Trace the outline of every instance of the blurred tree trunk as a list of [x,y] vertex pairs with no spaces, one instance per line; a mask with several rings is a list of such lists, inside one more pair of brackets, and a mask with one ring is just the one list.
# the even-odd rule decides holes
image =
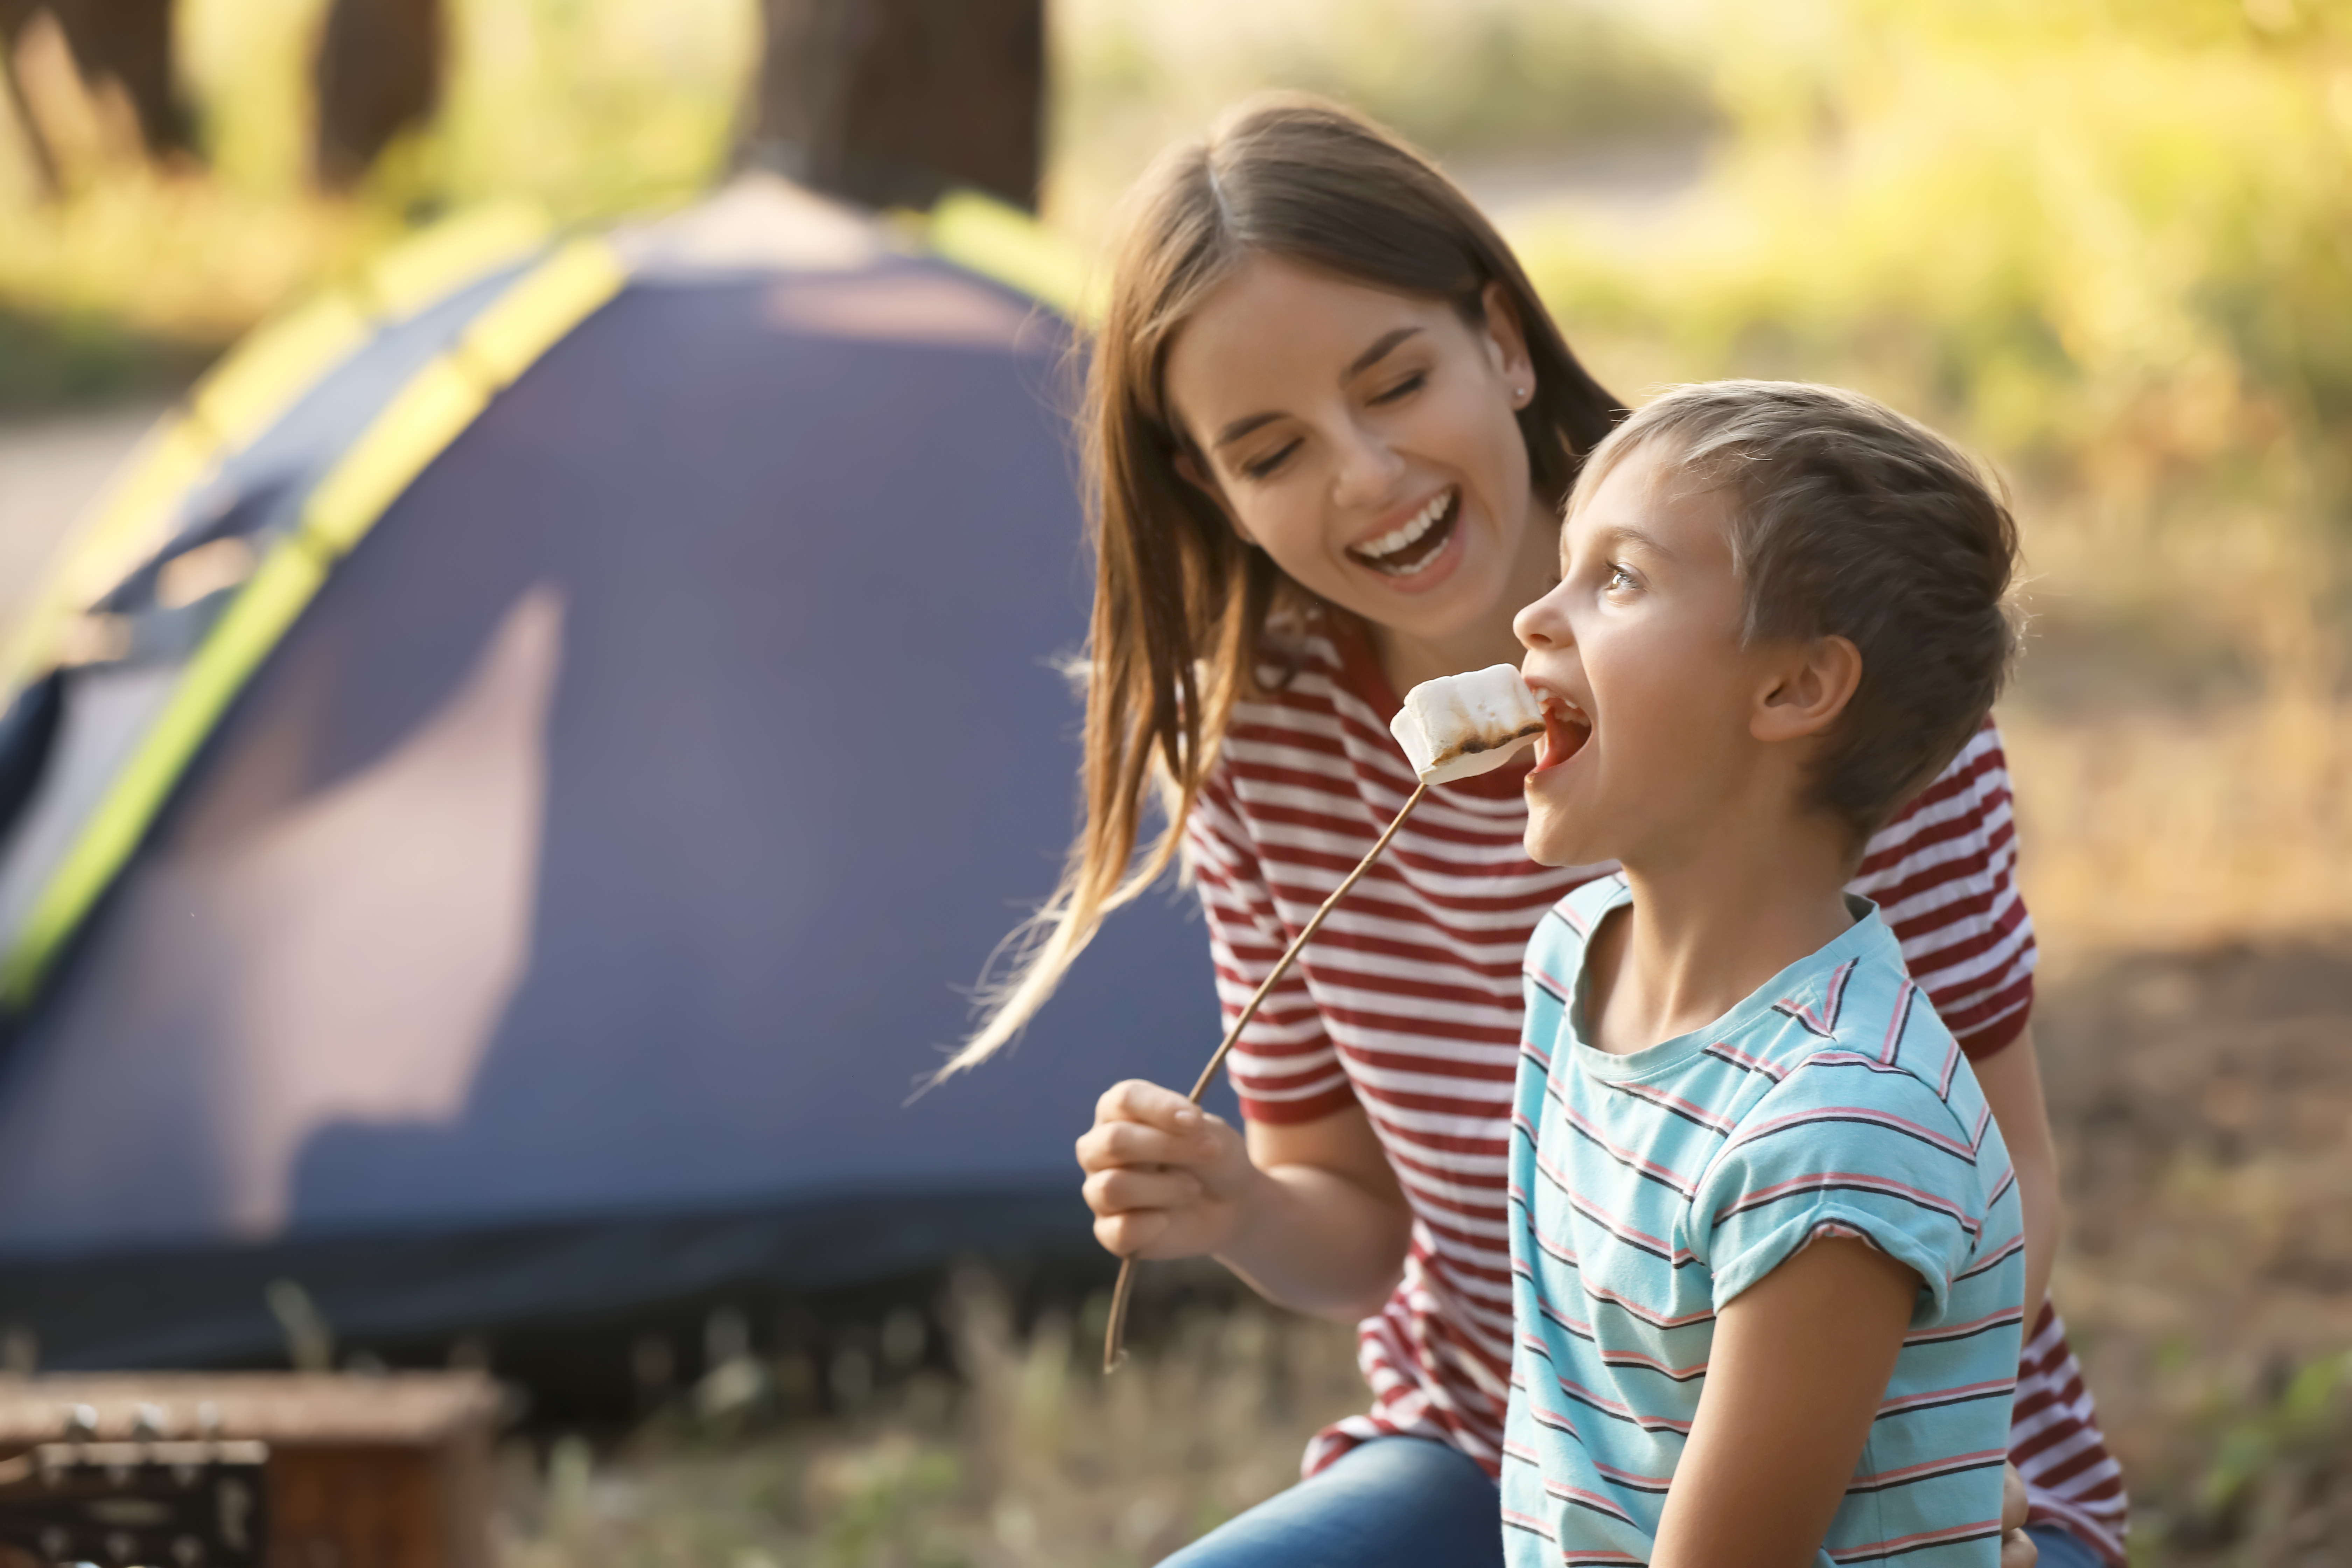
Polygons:
[[314,166],[320,185],[341,191],[356,184],[384,149],[401,131],[424,122],[437,105],[440,94],[445,23],[441,0],[333,0],[313,68],[317,117]]
[[828,193],[876,206],[927,207],[950,185],[971,185],[1028,209],[1034,206],[1039,176],[1044,79],[1044,0],[762,0],[766,43],[744,159]]
[[20,37],[37,7],[28,0],[0,0],[0,107],[12,114],[24,134],[37,183],[43,195],[54,196],[58,187],[58,177],[55,155],[24,94],[17,79],[16,57]]
[[151,158],[194,152],[191,119],[173,82],[173,0],[0,0],[0,76],[10,107],[25,128],[38,175],[53,189],[56,177],[55,156],[36,117],[29,113],[15,78],[15,56],[22,33],[34,17],[46,12],[58,23],[77,70],[92,89],[110,82],[121,90],[134,112],[142,146]]

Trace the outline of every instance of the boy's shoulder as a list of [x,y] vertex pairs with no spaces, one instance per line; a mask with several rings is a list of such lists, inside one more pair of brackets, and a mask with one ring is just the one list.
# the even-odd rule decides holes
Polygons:
[[1849,1069],[1859,1074],[1913,1079],[1948,1103],[1958,1090],[1975,1100],[1973,1079],[1961,1070],[1965,1055],[1905,965],[1898,942],[1873,908],[1862,913],[1847,934],[1780,975],[1752,1000],[1731,1039],[1778,1081],[1797,1068]]
[[1914,1328],[1938,1321],[1978,1299],[1960,1288],[1972,1274],[2009,1258],[2018,1239],[2012,1171],[1990,1110],[1955,1040],[1903,965],[1896,942],[1872,910],[1846,935],[1751,997],[1736,1029],[1723,1031],[1704,1048],[1721,1080],[1738,1068],[1743,1089],[1724,1089],[1720,1135],[1692,1185],[1693,1251],[1705,1260],[1719,1304],[1754,1284],[1826,1224],[1853,1232],[1917,1272],[1929,1291]]
[[1723,1154],[1794,1137],[1849,1142],[1858,1134],[1895,1135],[1895,1146],[1927,1155],[1932,1166],[1952,1159],[1980,1178],[1996,1178],[2006,1163],[1990,1110],[1954,1037],[1904,966],[1898,943],[1873,910],[1850,932],[1752,998],[1740,1025],[1706,1047],[1706,1056],[1749,1077],[1753,1088],[1726,1128]]

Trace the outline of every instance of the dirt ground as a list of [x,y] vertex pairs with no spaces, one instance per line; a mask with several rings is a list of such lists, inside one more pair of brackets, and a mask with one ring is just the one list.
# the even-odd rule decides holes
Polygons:
[[2352,931],[2113,957],[2045,977],[2036,1018],[2072,1227],[2054,1286],[2135,1499],[2135,1531],[2150,1561],[2341,1563],[2352,1531],[2352,1418],[2338,1390],[2352,1345]]

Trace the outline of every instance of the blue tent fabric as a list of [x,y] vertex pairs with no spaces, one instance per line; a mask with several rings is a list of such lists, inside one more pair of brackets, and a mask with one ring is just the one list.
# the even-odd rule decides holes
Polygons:
[[[753,1276],[796,1289],[877,1278],[985,1245],[1085,1244],[1071,1147],[1101,1089],[1129,1075],[1184,1085],[1214,1042],[1217,1016],[1199,923],[1175,898],[1119,915],[1013,1055],[908,1101],[915,1083],[969,1025],[967,986],[1021,908],[1049,887],[1073,821],[1078,707],[1055,660],[1081,643],[1088,587],[1066,419],[1066,333],[1032,301],[935,259],[881,251],[857,266],[670,268],[639,277],[525,372],[390,506],[236,699],[0,1061],[0,1319],[31,1325],[59,1364],[153,1363],[253,1356],[275,1331],[240,1280],[331,1257],[331,1317],[410,1337],[599,1310]],[[282,468],[306,424],[329,446],[349,424],[297,409],[278,432]],[[124,1299],[137,1279],[176,1279],[182,1305]]]

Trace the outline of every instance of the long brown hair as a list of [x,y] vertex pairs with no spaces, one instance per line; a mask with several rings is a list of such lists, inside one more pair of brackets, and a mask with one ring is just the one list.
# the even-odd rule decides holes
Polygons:
[[[1507,247],[1469,200],[1421,153],[1336,104],[1283,94],[1244,103],[1203,139],[1163,153],[1127,199],[1106,315],[1093,340],[1082,417],[1097,577],[1089,638],[1082,782],[1086,817],[1054,898],[1005,942],[1012,973],[982,989],[984,1024],[941,1070],[941,1077],[977,1064],[1007,1043],[1045,1002],[1108,913],[1135,899],[1169,867],[1237,700],[1259,690],[1276,654],[1272,630],[1311,613],[1317,602],[1235,532],[1212,500],[1178,472],[1184,440],[1163,399],[1163,366],[1177,332],[1208,295],[1254,256],[1276,256],[1391,292],[1447,300],[1473,324],[1484,324],[1487,286],[1498,284],[1526,339],[1535,395],[1517,414],[1538,492],[1563,501],[1581,455],[1604,437],[1620,408],[1573,356]],[[1156,795],[1164,821],[1149,849],[1136,855],[1145,816]]]

